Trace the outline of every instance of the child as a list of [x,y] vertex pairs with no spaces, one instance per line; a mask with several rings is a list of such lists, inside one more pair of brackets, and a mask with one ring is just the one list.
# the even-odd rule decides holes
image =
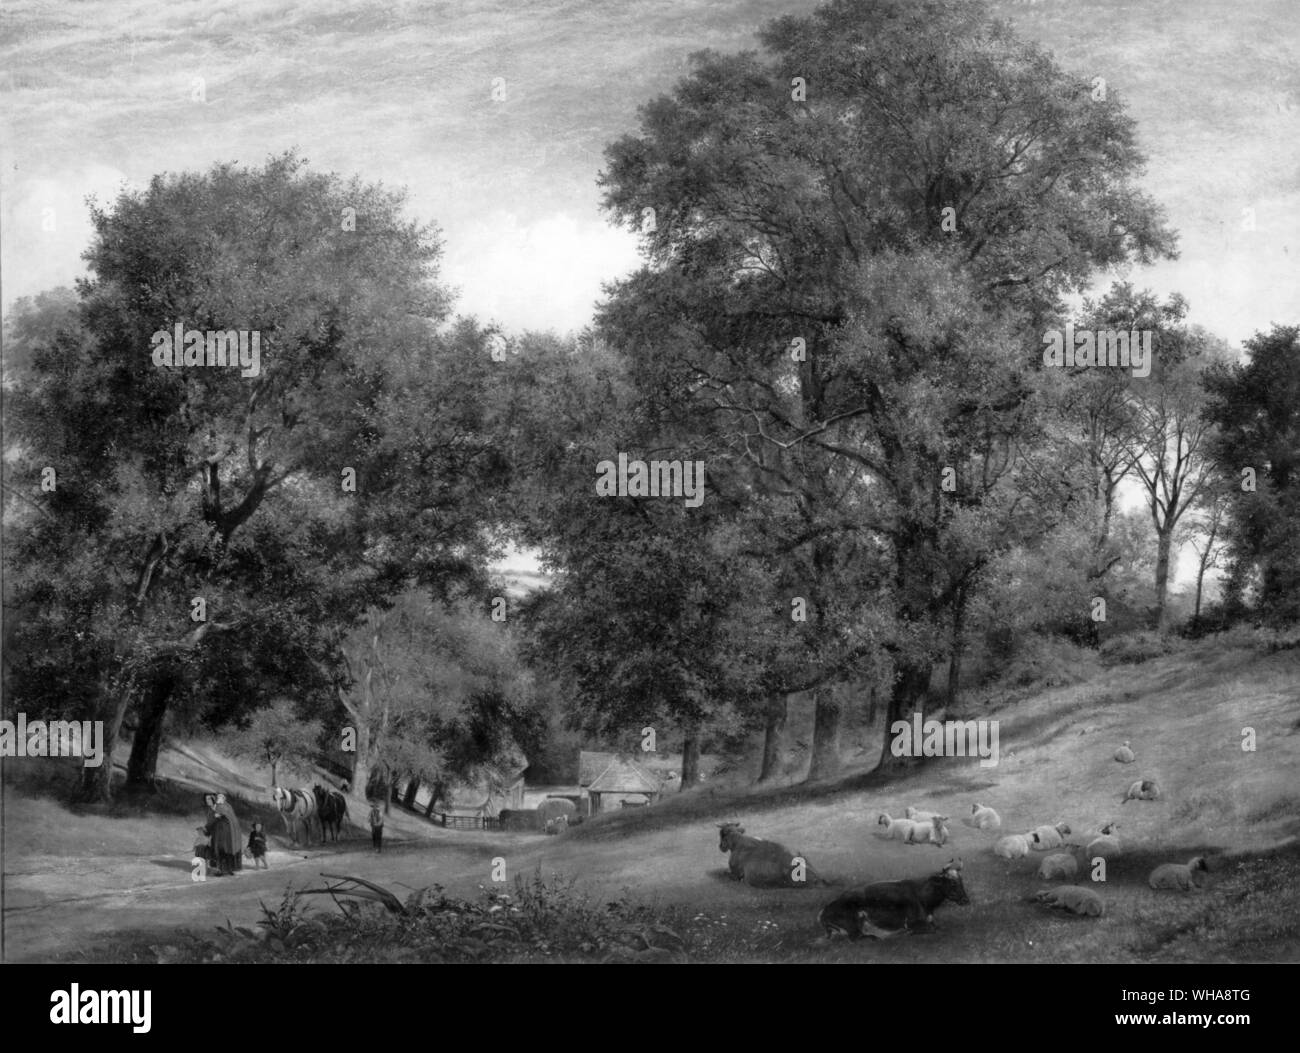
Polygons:
[[265,869],[270,869],[265,857],[266,853],[267,842],[262,823],[255,821],[252,825],[248,847],[254,862],[255,870],[259,865]]
[[369,819],[372,835],[372,842],[376,852],[381,852],[384,820],[382,811],[378,802],[372,800]]

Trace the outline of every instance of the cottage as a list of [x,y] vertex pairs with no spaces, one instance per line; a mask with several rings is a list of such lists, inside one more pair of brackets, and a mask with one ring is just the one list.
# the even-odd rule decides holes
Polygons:
[[590,801],[590,814],[596,814],[607,809],[616,809],[625,801],[631,804],[655,803],[663,791],[662,783],[634,761],[614,756],[606,765],[603,770],[584,786]]

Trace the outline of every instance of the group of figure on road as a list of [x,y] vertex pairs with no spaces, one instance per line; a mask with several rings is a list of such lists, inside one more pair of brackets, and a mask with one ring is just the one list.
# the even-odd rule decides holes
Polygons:
[[[234,875],[242,870],[245,850],[252,860],[254,868],[270,869],[267,860],[267,837],[263,824],[258,821],[252,822],[246,849],[242,846],[242,829],[234,810],[224,793],[208,793],[204,798],[206,813],[205,824],[196,829],[205,840],[195,842],[194,855],[204,860],[210,873],[216,876]],[[381,852],[384,821],[383,812],[377,801],[371,801],[369,820],[373,847],[376,852]]]
[[[195,844],[195,855],[205,860],[210,871],[216,876],[232,875],[242,870],[242,832],[238,818],[224,793],[209,793],[203,798],[207,811],[205,822],[197,831],[208,840]],[[260,831],[261,823],[254,823],[250,837],[249,850],[257,863],[258,854],[253,848],[260,837],[261,861],[265,866],[265,836]]]

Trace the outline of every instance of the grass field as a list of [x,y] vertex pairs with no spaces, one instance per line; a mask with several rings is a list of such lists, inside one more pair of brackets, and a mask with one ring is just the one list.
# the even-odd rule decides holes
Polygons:
[[[198,884],[190,880],[188,848],[204,788],[229,784],[230,771],[202,771],[195,758],[221,763],[209,748],[170,751],[164,759],[171,790],[144,811],[124,803],[107,814],[73,810],[38,793],[29,778],[8,764],[5,809],[5,955],[12,960],[149,960],[176,953],[177,931],[197,933],[222,925],[251,926],[287,887],[307,888],[322,871],[363,876],[403,896],[431,884],[468,899],[491,887],[492,860],[505,859],[508,877],[559,874],[596,903],[630,896],[682,930],[688,960],[1059,962],[1090,961],[1300,961],[1300,650],[1248,646],[1239,640],[1194,646],[1150,662],[1107,669],[1086,683],[1033,693],[998,710],[1003,762],[991,770],[961,758],[929,762],[887,789],[873,787],[865,768],[851,768],[836,783],[758,791],[715,784],[651,808],[600,817],[560,837],[444,831],[393,810],[387,853],[377,857],[355,827],[341,845],[293,849],[273,825],[272,870]],[[815,924],[816,911],[836,890],[754,890],[729,880],[715,825],[737,817],[752,832],[800,850],[836,886],[927,874],[952,856],[962,857],[971,906],[941,908],[936,933],[881,942],[825,942]],[[1007,832],[1064,819],[1084,841],[1105,821],[1118,818],[1126,854],[1112,863],[1103,887],[1107,916],[1091,921],[1053,914],[1031,903],[1040,855],[1011,863],[991,855],[993,835],[968,829],[954,820],[976,800],[999,809]],[[871,835],[878,811],[900,814],[909,802],[953,815],[952,842],[942,849],[882,842]],[[1146,876],[1160,861],[1184,862],[1195,853],[1212,857],[1207,888],[1187,895],[1147,889]],[[1166,795],[1160,802],[1120,804],[1123,789],[1139,776],[1158,779]],[[1117,742],[1131,739],[1139,760],[1125,767],[1110,758]],[[1242,752],[1242,727],[1254,727],[1258,750]]]

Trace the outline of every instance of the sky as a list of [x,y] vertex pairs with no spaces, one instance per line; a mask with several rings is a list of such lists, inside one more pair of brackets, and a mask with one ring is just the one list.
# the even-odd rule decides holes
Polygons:
[[[141,185],[157,172],[203,168],[220,159],[258,164],[271,154],[296,147],[313,165],[409,188],[412,214],[439,223],[447,240],[442,276],[460,291],[459,309],[513,329],[576,330],[588,322],[602,285],[638,263],[636,238],[605,222],[595,181],[604,144],[635,127],[637,106],[670,87],[694,49],[753,47],[753,28],[772,15],[816,6],[809,2],[666,0],[522,0],[376,3],[371,0],[250,0],[148,4],[103,0],[57,3],[13,0],[4,6],[0,195],[0,304],[74,279],[90,233],[85,197],[107,202],[122,185]],[[1192,303],[1192,319],[1236,343],[1272,322],[1300,319],[1300,7],[1291,0],[1013,0],[994,5],[1026,35],[1050,47],[1063,67],[1086,77],[1104,76],[1137,119],[1151,166],[1144,183],[1163,202],[1182,237],[1182,257],[1132,275],[1159,292],[1182,291]]]
[[[458,310],[512,329],[578,330],[588,322],[603,285],[637,266],[637,238],[606,222],[596,181],[605,144],[636,129],[637,107],[671,87],[694,50],[753,48],[755,27],[772,16],[816,7],[811,0],[402,0],[180,0],[173,2],[7,0],[0,15],[0,307],[75,278],[91,234],[85,199],[108,203],[122,186],[140,187],[158,172],[203,169],[220,160],[256,164],[292,147],[318,168],[408,188],[410,214],[441,226],[445,242],[442,277],[459,290]],[[1162,294],[1180,290],[1190,302],[1189,319],[1236,343],[1275,322],[1300,321],[1300,3],[1290,0],[1007,0],[991,5],[1077,76],[1104,77],[1135,117],[1150,166],[1142,184],[1162,203],[1181,238],[1181,258],[1131,272],[1129,278]]]

